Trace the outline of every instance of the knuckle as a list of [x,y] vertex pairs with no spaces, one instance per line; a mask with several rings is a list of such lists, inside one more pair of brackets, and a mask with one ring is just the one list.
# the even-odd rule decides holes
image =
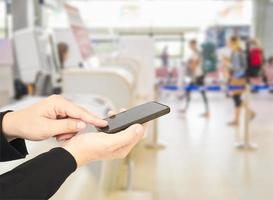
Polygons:
[[59,100],[63,98],[61,95],[58,95],[54,94],[50,96],[49,99],[52,100]]
[[127,157],[128,153],[129,152],[123,152],[125,153],[121,153],[120,158],[121,159],[125,159]]
[[58,98],[59,95],[55,94],[51,95],[49,98],[55,99],[53,98]]
[[66,123],[66,129],[68,132],[72,132],[76,130],[76,123],[73,121],[67,120]]

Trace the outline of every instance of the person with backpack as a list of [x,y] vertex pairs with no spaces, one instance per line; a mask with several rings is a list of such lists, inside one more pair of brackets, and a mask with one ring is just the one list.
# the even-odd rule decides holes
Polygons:
[[[242,97],[243,91],[244,93],[244,88],[246,85],[246,78],[247,60],[244,52],[241,47],[239,38],[234,36],[230,39],[230,43],[229,43],[231,51],[230,57],[229,82],[230,86],[234,87],[236,88],[231,91],[232,98],[234,102],[235,108],[235,113],[234,120],[228,123],[228,125],[233,126],[238,126],[241,112],[241,108],[243,104]],[[250,111],[252,119],[255,115],[253,111]]]
[[247,54],[248,60],[247,76],[250,78],[254,78],[259,77],[261,69],[262,69],[263,63],[263,51],[259,44],[258,40],[256,39],[252,39],[248,44]]

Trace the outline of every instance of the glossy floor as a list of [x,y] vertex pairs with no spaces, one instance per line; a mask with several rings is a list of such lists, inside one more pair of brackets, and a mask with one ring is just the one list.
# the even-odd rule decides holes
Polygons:
[[180,107],[181,103],[173,98],[164,101],[172,107],[172,113],[159,121],[159,143],[165,145],[165,149],[157,151],[151,149],[141,148],[134,152],[134,157],[136,161],[135,166],[133,180],[133,186],[135,190],[151,191],[155,200],[197,200],[201,199],[206,200],[268,200],[273,199],[273,99],[273,95],[261,94],[252,96],[251,104],[257,113],[257,116],[250,126],[251,138],[253,142],[257,143],[258,147],[257,151],[241,151],[235,148],[235,144],[242,138],[242,129],[238,129],[229,127],[225,124],[232,118],[232,102],[223,95],[210,95],[211,118],[207,119],[201,118],[200,115],[203,109],[203,105],[200,96],[195,94],[191,106],[187,114],[179,114],[176,110]]

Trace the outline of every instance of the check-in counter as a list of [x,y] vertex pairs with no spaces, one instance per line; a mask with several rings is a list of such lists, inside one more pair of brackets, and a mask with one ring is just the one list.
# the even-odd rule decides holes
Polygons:
[[138,78],[139,72],[141,71],[142,67],[139,61],[133,58],[118,55],[116,56],[99,56],[101,67],[110,67],[121,68],[127,70],[128,70]]
[[3,105],[5,105],[14,95],[13,83],[12,66],[5,65],[1,65],[0,63],[0,106]]
[[14,83],[13,85],[14,74],[13,69],[14,71],[13,64],[13,57],[12,44],[10,40],[8,39],[0,39],[0,107],[10,101],[13,96],[14,96]]
[[62,86],[64,94],[97,94],[111,100],[116,108],[129,107],[132,103],[134,95],[135,83],[135,76],[127,70],[119,68],[111,67],[102,67],[98,68],[92,68],[88,69],[82,68],[77,68],[65,69],[62,74],[63,81]]

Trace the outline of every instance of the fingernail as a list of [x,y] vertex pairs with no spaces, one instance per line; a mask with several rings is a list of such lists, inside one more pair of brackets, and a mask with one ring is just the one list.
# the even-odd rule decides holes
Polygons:
[[143,127],[140,125],[138,125],[136,129],[136,133],[138,133],[138,134],[142,132],[143,131]]
[[77,123],[77,129],[82,129],[86,128],[86,124],[85,123],[80,121],[80,122]]

